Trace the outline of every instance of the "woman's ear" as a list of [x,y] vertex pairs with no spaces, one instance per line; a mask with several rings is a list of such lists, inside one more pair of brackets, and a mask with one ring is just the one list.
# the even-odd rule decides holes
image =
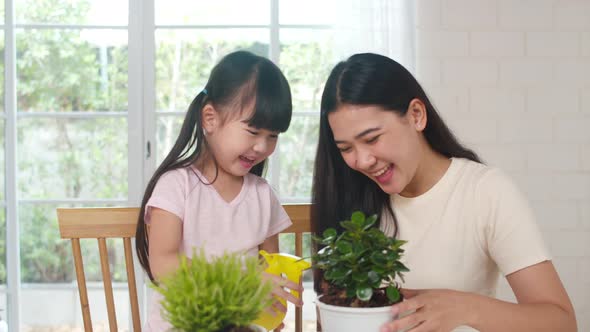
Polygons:
[[202,115],[202,126],[206,134],[210,134],[215,131],[219,123],[219,118],[218,120],[219,115],[215,109],[211,104],[207,104],[201,109]]
[[424,103],[419,99],[415,98],[410,101],[408,111],[409,119],[416,130],[421,131],[425,129],[427,122],[427,116],[426,107]]

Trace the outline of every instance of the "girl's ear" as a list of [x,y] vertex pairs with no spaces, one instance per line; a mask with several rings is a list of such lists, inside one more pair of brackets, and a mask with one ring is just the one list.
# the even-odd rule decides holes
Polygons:
[[410,102],[407,114],[411,123],[415,128],[416,130],[421,132],[425,129],[427,122],[427,116],[426,107],[424,103],[420,99],[414,98]]
[[211,104],[206,104],[201,111],[202,113],[202,126],[206,134],[212,133],[218,127],[219,123],[219,115],[215,109]]

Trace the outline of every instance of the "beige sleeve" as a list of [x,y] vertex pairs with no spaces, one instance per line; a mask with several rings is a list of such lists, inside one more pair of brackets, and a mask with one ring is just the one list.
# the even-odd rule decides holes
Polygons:
[[486,232],[485,237],[489,254],[503,274],[507,275],[527,267],[551,259],[531,208],[527,200],[520,190],[516,187],[509,177],[497,169],[491,169],[484,176],[477,191],[481,194],[480,209],[484,214],[482,220],[486,223],[483,228]]

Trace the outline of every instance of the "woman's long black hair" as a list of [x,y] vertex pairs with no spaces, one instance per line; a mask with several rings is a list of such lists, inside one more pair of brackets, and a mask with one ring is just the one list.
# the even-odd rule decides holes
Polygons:
[[[178,137],[173,147],[160,166],[156,170],[148,184],[143,197],[136,230],[136,249],[139,261],[151,280],[155,281],[149,263],[149,241],[145,221],[146,204],[151,196],[157,182],[163,174],[171,170],[188,166],[194,163],[201,155],[206,144],[202,126],[202,109],[207,104],[212,104],[221,112],[242,111],[246,105],[255,100],[255,110],[248,123],[253,127],[281,132],[285,132],[290,124],[292,112],[292,104],[289,84],[284,76],[277,66],[266,58],[244,51],[238,51],[227,55],[214,67],[203,91],[199,92],[190,105],[188,109]],[[250,169],[250,173],[261,176],[264,171],[266,160]]]
[[[427,116],[427,123],[423,133],[429,145],[437,152],[447,157],[460,157],[480,162],[479,158],[473,151],[462,146],[440,117],[419,83],[402,65],[387,57],[371,53],[355,54],[343,62],[338,63],[331,72],[325,85],[321,102],[320,131],[314,169],[312,192],[312,230],[317,236],[330,227],[343,231],[338,222],[348,219],[354,210],[360,210],[368,215],[377,214],[381,222],[384,212],[395,224],[394,238],[398,232],[397,220],[390,202],[390,196],[373,181],[363,174],[352,169],[345,163],[334,141],[333,133],[328,123],[328,115],[344,104],[355,105],[375,105],[403,116],[407,111],[411,100],[417,98],[425,104]],[[320,275],[316,274],[316,291],[321,292],[319,279]]]

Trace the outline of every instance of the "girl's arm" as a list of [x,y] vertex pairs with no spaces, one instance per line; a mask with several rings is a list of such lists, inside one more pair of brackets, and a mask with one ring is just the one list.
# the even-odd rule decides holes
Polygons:
[[259,247],[260,250],[264,250],[269,253],[278,253],[279,249],[279,247],[278,234],[277,234],[266,239]]
[[157,279],[167,274],[175,271],[179,266],[179,257],[182,234],[182,223],[181,219],[172,213],[158,208],[151,208],[151,221],[149,229],[149,261],[152,274]]
[[514,272],[506,277],[516,296],[518,304],[507,302],[477,294],[446,290],[402,290],[406,300],[393,306],[394,314],[415,310],[417,311],[383,326],[382,331],[396,331],[414,326],[409,332],[440,331],[450,331],[458,326],[467,325],[483,332],[502,331],[537,332],[548,331],[573,332],[577,331],[574,310],[565,290],[551,262],[547,261]]

